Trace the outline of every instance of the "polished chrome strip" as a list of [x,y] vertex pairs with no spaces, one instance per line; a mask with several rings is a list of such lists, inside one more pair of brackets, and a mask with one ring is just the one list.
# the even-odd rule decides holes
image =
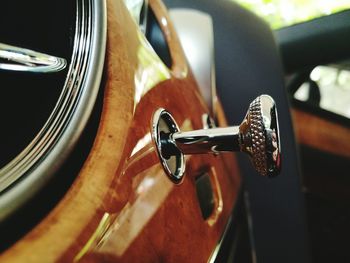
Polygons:
[[229,231],[229,229],[232,223],[233,219],[232,213],[231,211],[231,215],[228,219],[227,223],[226,223],[224,231],[221,236],[220,239],[212,253],[209,259],[208,258],[208,263],[213,263],[215,262],[222,245]]
[[[102,75],[105,53],[107,23],[106,18],[106,1],[94,0],[77,0],[77,13],[76,28],[72,58],[64,87],[53,112],[42,129],[26,149],[7,165],[0,170],[0,221],[4,219],[42,187],[45,183],[61,165],[73,148],[86,124],[96,99]],[[7,191],[10,185],[11,189]]]
[[0,65],[1,70],[21,71],[45,73],[56,72],[63,70],[67,64],[66,59],[46,54],[31,50],[2,43],[0,43],[0,61],[4,61]]

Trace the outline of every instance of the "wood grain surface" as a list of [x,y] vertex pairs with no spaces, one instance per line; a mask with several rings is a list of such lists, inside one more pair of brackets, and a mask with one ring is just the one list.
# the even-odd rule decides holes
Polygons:
[[[165,66],[151,47],[130,16],[122,0],[108,0],[107,4],[108,22],[108,33],[106,61],[106,79],[101,88],[105,89],[104,103],[100,125],[93,148],[82,169],[70,189],[51,213],[35,228],[1,255],[0,262],[69,262],[73,261],[154,262],[207,262],[221,237],[235,204],[240,183],[240,178],[234,154],[188,156],[184,181],[179,185],[174,185],[167,177],[159,161],[154,143],[151,137],[151,122],[154,112],[159,108],[165,108],[173,115],[182,130],[198,129],[203,128],[202,115],[208,112],[187,64],[175,32],[162,3],[157,0],[150,0],[150,6],[154,11],[169,44],[173,65],[171,69]],[[208,173],[214,189],[214,211],[208,219],[203,220],[196,194],[195,179],[204,172]],[[225,119],[221,110],[219,120],[224,123]]]
[[299,143],[330,153],[350,158],[350,129],[341,125],[307,112],[295,109],[292,110],[293,121],[297,139]]

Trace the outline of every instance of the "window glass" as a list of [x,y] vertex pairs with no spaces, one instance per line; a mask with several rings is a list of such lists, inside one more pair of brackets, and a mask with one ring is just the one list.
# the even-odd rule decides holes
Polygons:
[[311,19],[325,15],[327,15],[350,8],[350,0],[230,0],[237,2],[265,19],[270,24],[273,29],[277,29],[286,26],[301,22],[307,21]]
[[318,97],[316,102],[318,106],[324,109],[344,116],[350,119],[350,77],[349,62],[324,66],[317,66],[312,70],[308,80],[301,85],[294,95],[295,98],[301,101],[307,101],[315,103],[315,97]]

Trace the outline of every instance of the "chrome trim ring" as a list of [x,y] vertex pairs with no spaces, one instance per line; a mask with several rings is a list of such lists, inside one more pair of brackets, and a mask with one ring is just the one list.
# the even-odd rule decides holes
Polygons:
[[72,150],[84,128],[90,115],[96,99],[102,75],[104,61],[106,41],[106,2],[98,0],[76,0],[76,22],[73,54],[64,86],[55,107],[45,125],[28,146],[14,159],[0,170],[0,221],[5,219],[43,187],[58,169]]
[[163,135],[179,132],[179,128],[176,122],[170,113],[164,109],[160,108],[154,113],[152,121],[152,138],[156,145],[159,158],[162,165],[166,174],[171,181],[176,184],[182,183],[185,171],[185,159],[184,154],[180,151],[176,149],[171,155],[167,155],[164,151],[163,146],[164,144],[163,139]]

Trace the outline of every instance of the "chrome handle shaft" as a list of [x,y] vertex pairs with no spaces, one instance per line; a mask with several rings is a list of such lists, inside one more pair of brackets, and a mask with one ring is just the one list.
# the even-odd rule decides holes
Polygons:
[[172,134],[169,139],[173,141],[183,154],[191,154],[214,153],[232,151],[240,151],[239,134],[239,129],[238,125],[233,127],[219,128],[206,129],[183,132],[179,132]]

